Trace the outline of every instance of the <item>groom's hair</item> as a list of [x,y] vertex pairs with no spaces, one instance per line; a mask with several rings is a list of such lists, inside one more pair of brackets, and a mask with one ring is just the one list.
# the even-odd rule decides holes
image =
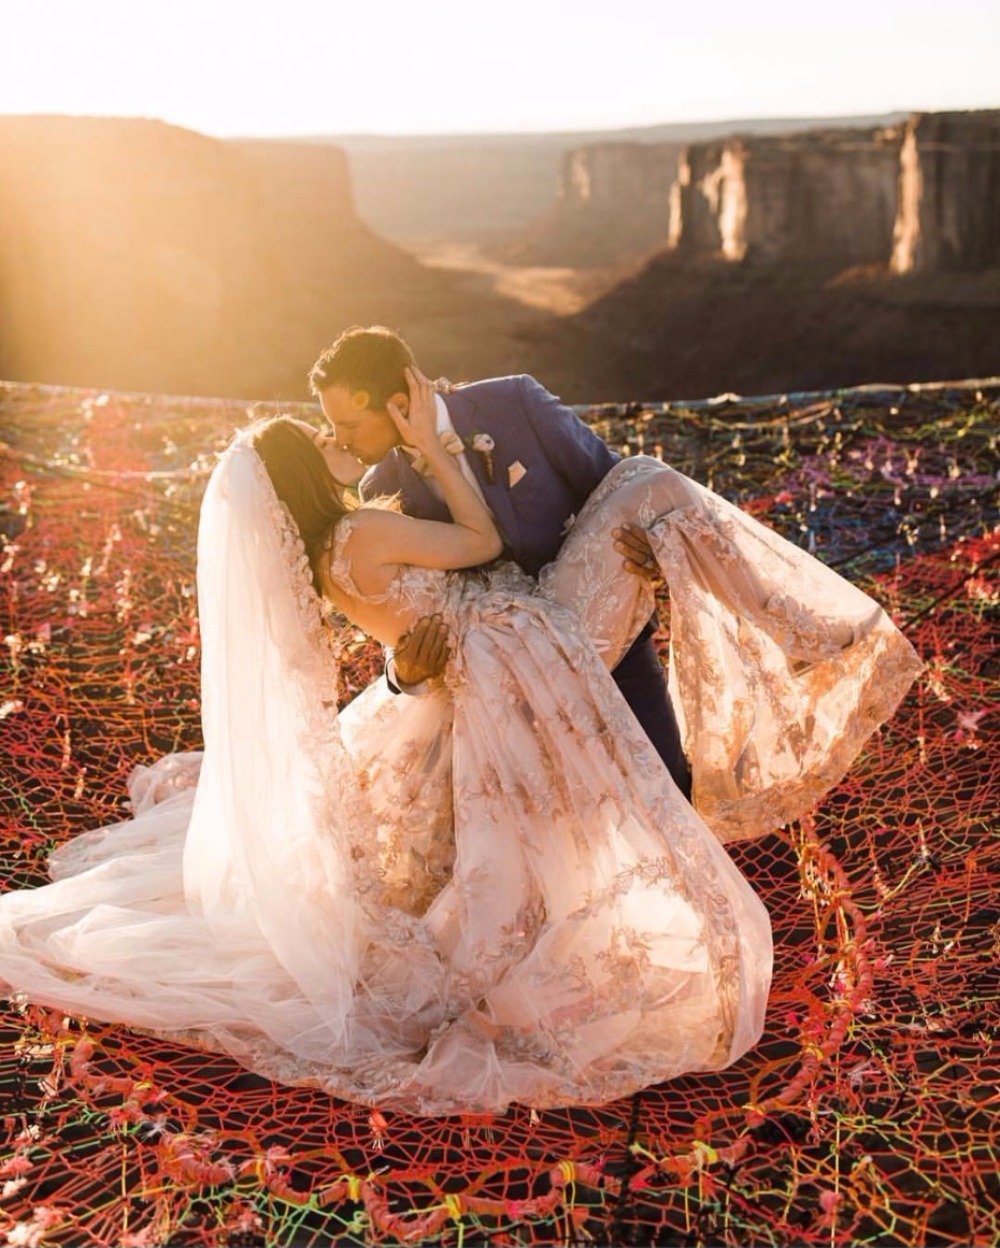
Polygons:
[[312,393],[318,396],[329,387],[345,387],[352,393],[363,390],[369,394],[368,408],[383,409],[393,393],[409,393],[404,370],[416,368],[414,356],[409,346],[398,333],[383,326],[354,326],[341,333],[334,343],[323,351],[309,373],[309,382]]

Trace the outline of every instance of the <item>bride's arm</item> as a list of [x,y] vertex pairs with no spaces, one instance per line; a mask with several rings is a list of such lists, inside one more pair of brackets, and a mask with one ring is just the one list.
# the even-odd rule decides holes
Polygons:
[[[388,410],[406,442],[425,455],[453,517],[453,523],[415,519],[395,512],[362,508],[355,516],[351,545],[362,541],[364,562],[386,565],[409,565],[443,569],[470,567],[491,561],[502,552],[502,539],[489,511],[462,472],[455,458],[442,448],[436,429],[436,409],[433,387],[421,374],[406,370],[410,391],[410,409],[407,416],[390,404]],[[355,548],[353,561],[356,569],[360,562]]]

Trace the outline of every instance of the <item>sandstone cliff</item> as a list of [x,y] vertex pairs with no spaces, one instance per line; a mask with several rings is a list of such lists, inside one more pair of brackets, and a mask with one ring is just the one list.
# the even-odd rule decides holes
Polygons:
[[[883,196],[889,131],[867,127],[861,147],[864,176],[850,174],[843,131],[826,165],[811,148],[793,177],[790,152],[773,156],[770,215],[753,214],[769,193],[752,137],[744,136],[742,174],[736,146],[720,139],[688,147],[688,189],[703,184],[708,190],[688,213],[675,243],[576,317],[545,316],[496,295],[482,274],[426,269],[358,221],[342,154],[327,143],[221,142],[156,122],[54,118],[0,118],[0,378],[166,392],[303,399],[306,372],[321,347],[346,323],[381,320],[404,331],[427,370],[459,379],[532,370],[570,402],[689,395],[983,375],[1000,372],[1000,265],[996,258],[995,159],[988,139],[964,158],[961,137],[989,119],[973,113],[950,120],[946,131],[918,118],[898,131],[902,152],[920,174],[915,259],[906,282],[887,274],[891,237],[869,272],[856,258],[873,255],[893,213],[871,214],[859,199],[873,187]],[[629,171],[631,195],[618,198],[617,224],[631,199],[662,207],[661,183],[628,154],[607,150],[573,168],[562,206],[597,216],[615,199],[615,179]],[[802,171],[816,168],[820,186],[839,159],[856,196],[836,195],[842,218],[835,220]],[[808,238],[824,240],[823,264],[787,260]],[[868,243],[828,243],[841,228],[868,220]],[[778,263],[720,263],[724,238],[733,256],[777,255]],[[767,220],[790,222],[788,243],[763,228]],[[787,203],[801,193],[827,224],[818,230],[802,203]]]
[[[346,324],[373,321],[389,323],[409,335],[431,369],[446,370],[428,350],[447,352],[451,367],[468,375],[514,359],[512,338],[527,314],[456,275],[429,271],[361,223],[354,210],[344,154],[329,145],[220,141],[156,121],[49,117],[0,117],[0,375],[8,379],[191,394],[305,398],[307,372],[319,350]],[[470,321],[482,323],[488,342],[470,331]]]
[[648,256],[665,245],[668,231],[671,187],[674,181],[680,145],[673,143],[608,142],[584,145],[565,153],[556,201],[522,236],[504,250],[504,258],[512,263],[590,268],[626,264]]
[[974,112],[915,114],[907,124],[902,147],[898,209],[891,268],[900,274],[979,269],[1000,266],[1000,110]]
[[915,114],[904,124],[880,128],[828,131],[782,136],[736,136],[722,141],[689,145],[679,158],[677,182],[672,189],[669,245],[680,257],[716,256],[726,260],[804,265],[841,269],[859,265],[889,266],[898,274],[975,271],[1000,264],[1000,109],[974,112]]
[[[567,154],[575,149],[668,144],[675,152],[687,144],[725,138],[734,133],[749,135],[894,124],[905,121],[906,113],[844,118],[759,118],[661,124],[620,129],[568,132],[465,135],[333,135],[308,141],[335,145],[348,153],[355,204],[362,219],[384,238],[424,251],[436,245],[476,245],[497,249],[539,229],[539,218],[552,218],[553,206],[565,177]],[[626,213],[623,227],[614,233],[623,245],[628,244]],[[552,229],[548,237],[553,244],[560,242]],[[540,255],[529,262],[547,263]]]
[[267,334],[257,297],[271,261],[269,248],[260,246],[263,233],[259,202],[244,163],[221,143],[156,121],[29,117],[0,120],[0,374],[18,379],[161,389],[170,381],[197,394],[217,370],[231,375],[243,339],[258,356],[266,350]]
[[891,250],[896,208],[901,130],[897,127],[863,130],[822,131],[788,136],[733,137],[720,143],[692,145],[681,156],[672,195],[669,246],[681,255],[717,255],[729,261],[808,264],[834,268],[885,262]]

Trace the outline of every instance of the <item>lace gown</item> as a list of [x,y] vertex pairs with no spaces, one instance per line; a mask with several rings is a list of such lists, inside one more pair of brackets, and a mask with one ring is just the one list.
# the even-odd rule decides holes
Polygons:
[[[421,1113],[500,1110],[513,1101],[536,1106],[600,1103],[685,1072],[722,1068],[759,1039],[772,971],[767,913],[719,841],[768,831],[805,810],[847,767],[871,731],[892,712],[920,667],[912,649],[872,600],[714,495],[652,460],[636,459],[616,467],[589,502],[538,587],[509,563],[472,575],[405,568],[384,596],[405,624],[430,611],[442,612],[457,641],[445,688],[424,698],[393,697],[380,680],[341,713],[323,758],[330,799],[313,835],[297,837],[287,879],[238,846],[210,879],[236,880],[222,902],[191,874],[196,806],[211,804],[199,755],[173,756],[139,773],[132,790],[134,819],[78,838],[53,855],[53,884],[0,900],[0,976],[34,1000],[229,1052],[254,1070],[286,1082],[312,1083],[349,1099]],[[671,588],[672,676],[694,772],[695,809],[684,801],[607,672],[649,615],[651,590],[621,570],[609,530],[626,518],[644,523]],[[342,554],[350,520],[341,524],[327,571],[346,594],[360,598]]]

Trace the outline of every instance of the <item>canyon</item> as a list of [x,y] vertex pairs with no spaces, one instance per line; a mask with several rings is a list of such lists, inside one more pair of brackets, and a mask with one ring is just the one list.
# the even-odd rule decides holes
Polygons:
[[257,398],[307,398],[306,375],[319,352],[344,325],[386,320],[406,333],[422,356],[437,354],[468,375],[514,367],[519,348],[513,334],[531,330],[538,314],[498,296],[464,274],[432,271],[362,222],[354,209],[346,154],[333,146],[282,142],[217,140],[157,121],[58,117],[6,117],[0,119],[0,370],[3,379],[157,392]]
[[1000,265],[1000,110],[958,113],[917,113],[897,123],[757,134],[743,133],[688,144],[621,142],[588,144],[565,153],[557,198],[505,253],[540,263],[604,266],[667,249],[687,258],[714,257],[731,262],[791,265],[833,270],[868,264],[888,265],[899,274],[980,269]]
[[531,370],[571,402],[766,392],[1000,373],[1000,110],[855,119],[860,124],[746,123],[727,135],[722,122],[602,136],[486,136],[481,140],[402,140],[217,140],[156,121],[50,117],[0,118],[0,372],[5,379],[147,391],[294,400],[308,398],[304,377],[319,350],[347,324],[381,321],[404,332],[428,371],[454,379]]
[[[688,145],[677,157],[677,173],[665,207],[660,183],[655,196],[667,225],[662,248],[641,267],[561,323],[540,346],[536,367],[560,387],[575,384],[565,360],[587,360],[588,387],[598,394],[631,392],[658,399],[732,391],[746,394],[875,383],[993,375],[1000,372],[1000,110],[913,115],[900,124],[785,135],[742,136]],[[591,184],[615,165],[595,160]],[[564,214],[563,247],[575,216],[569,211]],[[659,160],[658,154],[644,150],[632,159]],[[635,214],[634,203],[622,195],[623,212]],[[614,198],[610,186],[602,186],[599,199]],[[619,183],[635,187],[633,169]]]

